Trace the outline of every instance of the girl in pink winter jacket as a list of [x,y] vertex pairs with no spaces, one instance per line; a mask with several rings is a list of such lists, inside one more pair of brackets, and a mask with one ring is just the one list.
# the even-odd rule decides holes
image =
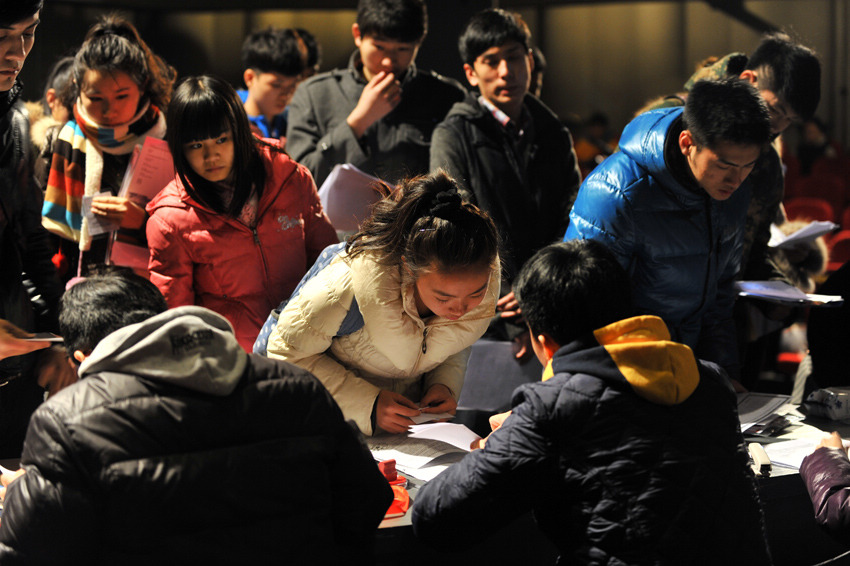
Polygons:
[[288,296],[325,246],[337,242],[336,234],[320,203],[314,182],[308,170],[290,159],[279,146],[254,137],[239,97],[227,82],[209,75],[186,78],[176,89],[168,111],[169,126],[166,138],[175,163],[176,178],[148,204],[147,236],[151,254],[149,265],[151,280],[160,289],[171,307],[194,304],[215,310],[231,322],[241,345],[250,352],[254,341],[269,312],[278,305],[281,296]]

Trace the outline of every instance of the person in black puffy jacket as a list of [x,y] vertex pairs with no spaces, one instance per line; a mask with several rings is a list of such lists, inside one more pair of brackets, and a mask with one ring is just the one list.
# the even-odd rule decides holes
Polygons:
[[164,299],[149,281],[132,274],[96,276],[74,286],[63,297],[60,324],[68,349],[79,368],[80,381],[50,398],[33,414],[24,447],[21,476],[8,485],[0,530],[0,564],[28,564],[243,563],[334,564],[344,559],[358,563],[369,560],[374,533],[392,499],[392,492],[364,445],[323,386],[309,373],[287,363],[246,354],[239,345],[227,320],[203,307],[187,306],[167,310]]
[[513,287],[530,330],[532,347],[546,369],[541,383],[523,385],[514,392],[513,410],[484,444],[427,484],[419,492],[412,509],[414,534],[428,544],[455,549],[494,530],[493,516],[505,524],[533,509],[539,527],[560,551],[559,563],[611,565],[770,564],[754,477],[748,465],[730,381],[718,366],[695,359],[689,347],[672,341],[663,321],[654,315],[628,318],[632,311],[627,274],[603,244],[589,240],[574,240],[545,247],[524,266]]

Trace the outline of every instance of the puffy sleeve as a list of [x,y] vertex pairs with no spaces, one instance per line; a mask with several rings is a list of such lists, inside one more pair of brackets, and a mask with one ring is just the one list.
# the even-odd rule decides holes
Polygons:
[[193,275],[194,271],[193,262],[180,234],[178,228],[164,218],[163,208],[153,211],[146,225],[146,231],[150,255],[149,263],[150,279],[158,288],[171,308],[181,306],[195,304],[195,297]]
[[308,370],[320,380],[338,403],[346,419],[352,419],[365,434],[372,434],[371,411],[380,389],[360,377],[355,370],[341,365],[329,352],[334,337],[350,308],[354,295],[348,265],[343,261],[337,260],[307,282],[296,297],[290,300],[281,313],[277,324],[269,338],[267,353],[269,357],[286,360]]
[[800,468],[800,473],[812,501],[816,521],[832,530],[847,533],[850,526],[850,461],[842,450],[823,447],[816,450],[804,459]]
[[0,563],[5,565],[26,564],[63,564],[83,562],[82,557],[91,560],[99,555],[97,520],[94,494],[87,492],[86,472],[77,468],[70,454],[72,441],[68,431],[48,408],[42,407],[33,415],[28,432],[22,462],[26,473],[8,486],[0,529]]

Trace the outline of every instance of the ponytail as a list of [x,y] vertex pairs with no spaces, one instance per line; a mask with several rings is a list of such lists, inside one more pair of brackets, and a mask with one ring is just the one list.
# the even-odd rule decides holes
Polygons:
[[405,264],[415,276],[424,271],[450,272],[472,267],[486,266],[495,270],[500,240],[495,226],[488,215],[461,197],[456,182],[441,170],[432,174],[403,180],[394,192],[386,184],[378,187],[385,197],[373,207],[371,216],[363,224],[360,231],[351,238],[347,246],[348,254],[353,257],[366,250],[376,251],[384,265]]

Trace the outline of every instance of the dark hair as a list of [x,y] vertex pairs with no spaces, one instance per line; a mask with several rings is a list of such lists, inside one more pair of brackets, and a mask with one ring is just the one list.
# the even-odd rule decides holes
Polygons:
[[321,47],[315,36],[308,30],[301,28],[296,28],[295,31],[299,34],[307,49],[306,74],[315,74],[319,69],[321,61],[322,52]]
[[0,4],[0,26],[6,27],[11,26],[31,17],[43,8],[43,0],[6,0]]
[[694,83],[686,102],[683,115],[683,127],[690,132],[698,148],[716,148],[719,144],[724,142],[742,145],[764,145],[769,141],[771,134],[770,118],[767,106],[755,87],[748,82],[737,77],[729,77],[717,80],[702,80]]
[[47,93],[49,89],[54,89],[56,95],[63,106],[65,106],[70,114],[74,103],[74,99],[70,95],[69,83],[72,82],[72,77],[74,57],[70,56],[66,56],[55,62],[49,73],[45,82],[41,101],[45,114],[49,116],[52,110],[47,102]]
[[[186,77],[177,86],[166,116],[167,129],[166,140],[173,157],[177,175],[190,196],[218,213],[237,218],[254,189],[258,195],[262,194],[267,174],[259,148],[265,146],[277,148],[264,143],[252,134],[244,107],[237,93],[228,82],[214,76],[203,75]],[[234,193],[230,203],[226,204],[221,197],[221,190],[217,183],[206,180],[194,171],[186,159],[183,149],[185,143],[215,138],[229,131],[233,138],[234,148],[233,177]]]
[[820,98],[821,66],[817,56],[813,50],[794,41],[785,33],[774,33],[764,37],[748,61],[746,69],[758,72],[758,88],[771,91],[782,101],[787,102],[799,117],[805,120],[815,114]]
[[177,75],[175,69],[153,53],[130,22],[114,13],[103,17],[89,30],[82,45],[75,58],[74,71],[74,80],[71,84],[74,99],[78,98],[86,71],[91,70],[108,73],[122,72],[127,74],[139,88],[142,94],[140,102],[147,100],[162,110],[166,109],[170,100],[173,86]]
[[128,325],[140,322],[165,311],[168,307],[164,298],[156,286],[146,279],[127,270],[108,274],[91,276],[74,285],[63,294],[60,305],[59,323],[66,350],[70,355],[79,350],[88,355],[107,335]]
[[374,205],[371,216],[363,222],[360,231],[348,241],[347,250],[352,257],[366,250],[377,251],[384,265],[406,265],[415,277],[425,271],[451,272],[455,270],[486,265],[495,270],[499,246],[498,232],[489,216],[475,206],[461,199],[456,182],[442,170],[431,174],[403,180],[395,191],[382,184],[384,198]]
[[358,4],[357,17],[356,21],[362,37],[373,36],[401,42],[418,43],[422,41],[427,33],[428,19],[426,7],[423,0],[360,0]]
[[308,56],[308,50],[306,44],[297,31],[290,29],[280,29],[269,27],[269,28],[251,33],[244,40],[241,52],[243,70],[252,69],[261,73],[273,72],[290,77],[299,77],[305,69]]
[[529,328],[536,334],[545,333],[560,345],[566,345],[585,334],[633,315],[630,279],[625,270],[605,245],[594,240],[575,239],[550,245],[540,250],[526,262],[513,284],[513,290]]
[[502,9],[495,8],[483,10],[472,17],[464,29],[458,41],[458,47],[461,58],[464,64],[472,65],[479,55],[493,47],[499,47],[511,41],[517,41],[525,50],[529,50],[530,40],[530,35],[527,27],[518,15]]

